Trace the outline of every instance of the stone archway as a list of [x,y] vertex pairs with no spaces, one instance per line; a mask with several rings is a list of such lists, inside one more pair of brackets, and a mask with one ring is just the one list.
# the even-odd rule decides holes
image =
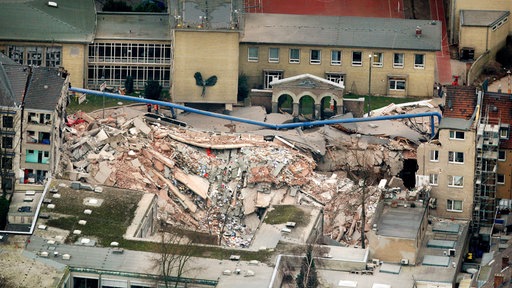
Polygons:
[[333,99],[335,108],[331,110],[338,114],[343,113],[343,96],[344,86],[340,84],[309,74],[304,74],[278,80],[273,82],[272,87],[273,92],[272,97],[272,113],[279,113],[279,107],[286,103],[281,96],[286,95],[293,100],[292,111],[292,115],[295,117],[301,114],[312,120],[320,119],[321,115],[322,105],[320,100],[327,96]]
[[320,102],[320,113],[319,118],[321,119],[325,119],[333,117],[335,115],[340,114],[338,111],[338,102],[336,98],[332,96],[323,96]]
[[317,119],[316,118],[315,99],[310,95],[304,95],[300,97],[299,102],[299,115],[301,115],[305,118],[309,120]]
[[277,110],[280,112],[285,112],[291,114],[293,114],[293,97],[288,94],[282,94],[278,97],[277,106]]

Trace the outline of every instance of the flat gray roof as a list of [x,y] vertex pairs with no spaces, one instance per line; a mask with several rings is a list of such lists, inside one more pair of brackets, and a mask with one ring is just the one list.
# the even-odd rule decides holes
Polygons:
[[377,235],[411,239],[415,239],[418,231],[425,211],[424,207],[415,207],[417,208],[406,207],[408,208],[400,207],[393,208],[389,207],[385,207],[379,218]]
[[[437,21],[385,18],[351,17],[306,15],[295,15],[255,13],[245,15],[245,23],[244,32],[241,38],[241,42],[250,43],[286,44],[295,45],[332,46],[363,48],[377,48],[403,50],[439,51],[441,47],[441,23]],[[422,31],[421,37],[416,37],[416,29],[419,25]]]
[[451,257],[445,256],[425,255],[422,263],[423,265],[434,266],[440,266],[447,267],[449,266],[450,258]]
[[487,27],[492,26],[497,23],[505,17],[510,15],[510,11],[496,11],[474,10],[460,10],[460,20],[462,26],[480,26]]
[[95,39],[99,40],[104,39],[118,39],[141,40],[156,40],[167,41],[171,39],[171,29],[169,21],[169,15],[166,13],[120,13],[98,12],[97,19],[97,29]]
[[470,129],[471,125],[474,122],[471,120],[467,120],[459,118],[452,118],[446,117],[448,118],[442,118],[442,119],[439,125],[439,129],[453,129],[464,130],[466,131]]

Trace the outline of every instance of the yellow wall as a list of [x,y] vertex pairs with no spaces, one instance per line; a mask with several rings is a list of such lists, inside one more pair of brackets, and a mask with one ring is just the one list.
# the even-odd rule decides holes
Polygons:
[[505,184],[496,184],[497,194],[496,198],[512,199],[512,150],[505,150],[506,157],[505,155],[505,161],[498,161],[498,174],[503,174],[505,177]]
[[[171,95],[173,101],[179,103],[195,102],[212,103],[237,103],[238,79],[238,52],[239,34],[235,32],[195,31],[186,31],[176,30],[174,33],[174,60]],[[204,80],[214,75],[218,77],[216,85],[206,88],[206,94],[204,98],[201,97],[202,88],[197,86],[193,75],[197,72],[200,72]]]
[[[453,25],[454,32],[454,36],[455,44],[459,42],[458,35],[459,31],[460,15],[460,10],[489,10],[508,11],[512,11],[512,1],[508,0],[493,0],[492,5],[488,1],[476,0],[451,0],[450,10],[446,11],[449,16],[452,11],[453,13],[453,17],[448,17],[448,19],[454,19],[453,24],[450,23],[449,30]],[[511,32],[510,20],[505,25],[508,31]]]
[[[465,131],[465,140],[453,140],[449,139],[449,129],[443,129],[439,131],[439,145],[432,143],[424,143],[419,146],[417,152],[417,159],[419,168],[417,174],[421,175],[438,174],[438,185],[432,185],[431,197],[437,198],[437,209],[431,210],[431,214],[438,217],[448,218],[463,219],[468,220],[472,218],[474,187],[475,149],[474,145],[475,141],[475,137],[474,132]],[[449,151],[460,152],[464,152],[464,164],[458,164],[448,163],[448,155]],[[455,200],[462,200],[463,204],[463,212],[457,212],[447,211],[446,207],[448,199]],[[463,187],[448,187],[448,175],[457,176],[463,176]],[[435,162],[430,160],[430,150],[439,150],[439,161]]]
[[85,64],[86,55],[85,53],[86,45],[82,44],[62,44],[62,62],[61,66],[68,71],[70,78],[71,85],[74,87],[82,88],[84,87],[85,75],[87,71]]
[[[373,52],[383,52],[383,67],[372,67],[372,77],[371,94],[379,95],[414,96],[423,97],[432,96],[433,87],[435,79],[435,52],[408,51],[377,49],[371,50],[334,47],[318,47],[240,43],[240,71],[247,75],[250,88],[259,89],[263,88],[263,70],[284,70],[283,78],[286,78],[307,73],[323,78],[329,73],[335,72],[345,74],[345,85],[347,93],[364,94],[368,93],[369,75],[369,55]],[[388,88],[388,75],[398,75],[407,77],[407,93],[389,93]],[[425,54],[425,69],[414,69],[414,55],[416,54]],[[393,68],[393,61],[394,53],[404,53],[404,68]],[[341,65],[331,65],[331,50],[342,50],[342,56]],[[259,57],[257,62],[248,62],[248,47],[259,47]],[[279,48],[279,63],[269,63],[268,56],[270,47]],[[311,49],[321,50],[321,64],[310,64],[310,53]],[[289,63],[290,48],[300,48],[300,63]],[[362,66],[352,66],[352,51],[362,51]]]
[[509,20],[506,24],[500,27],[494,31],[489,27],[462,26],[460,32],[460,41],[459,48],[466,47],[470,47],[475,49],[475,59],[482,55],[486,50],[490,50],[494,58],[494,56],[498,50],[504,46],[509,32],[508,25]]

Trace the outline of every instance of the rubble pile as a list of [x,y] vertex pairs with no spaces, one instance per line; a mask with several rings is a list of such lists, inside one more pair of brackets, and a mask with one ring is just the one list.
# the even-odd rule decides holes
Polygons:
[[[352,245],[360,240],[360,231],[368,226],[360,227],[361,204],[362,194],[366,195],[367,224],[371,222],[380,194],[376,187],[355,184],[340,173],[327,175],[314,172],[317,165],[311,154],[294,148],[283,141],[266,141],[264,136],[256,134],[200,131],[189,128],[162,125],[145,120],[141,114],[133,116],[120,112],[105,119],[95,119],[82,112],[80,118],[85,120],[65,129],[60,176],[71,180],[155,193],[159,198],[159,218],[171,224],[177,224],[188,229],[219,235],[219,244],[236,247],[246,247],[250,245],[254,231],[244,223],[245,217],[271,205],[284,203],[312,205],[324,208],[325,224],[324,233],[341,242]],[[372,173],[381,174],[385,169],[392,175],[397,175],[402,169],[402,151],[411,149],[408,143],[398,140],[382,139],[378,137],[366,138],[360,135],[345,135],[343,141],[338,138],[339,134],[324,134],[327,152],[324,157],[329,159],[331,171],[344,169],[355,170],[371,162]]]

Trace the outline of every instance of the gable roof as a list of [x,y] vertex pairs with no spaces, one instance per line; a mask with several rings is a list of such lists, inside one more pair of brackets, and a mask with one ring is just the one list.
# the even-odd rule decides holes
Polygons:
[[476,88],[471,86],[446,86],[447,94],[446,92],[445,107],[443,114],[443,118],[444,117],[458,118],[468,120],[472,117],[475,111],[477,100]]
[[65,83],[66,79],[61,76],[57,68],[38,67],[33,69],[24,102],[24,107],[27,109],[32,109],[52,111],[56,108],[58,102],[61,96],[61,92]]
[[[310,15],[267,14],[263,13],[250,13],[245,16],[244,32],[241,38],[241,42],[250,43],[286,44],[322,46],[332,46],[410,50],[437,51],[441,50],[441,23],[437,21],[404,19],[357,17],[324,16]],[[419,25],[422,32],[421,38],[416,37],[416,29]]]
[[345,88],[344,85],[330,81],[314,75],[310,74],[301,74],[299,75],[298,75],[282,79],[273,81],[269,84],[273,86],[282,84],[289,83],[299,80],[312,79],[317,82],[319,82],[336,87],[341,89]]
[[22,102],[25,90],[26,85],[30,72],[29,67],[18,64],[10,65],[12,64],[0,64],[0,106],[8,107],[12,107],[15,105],[20,105]]
[[[489,117],[490,121],[494,119],[499,119],[501,124],[508,124],[512,126],[512,99],[510,94],[497,93],[491,92],[485,92],[483,99],[482,110],[482,114]],[[512,137],[509,137],[509,139],[500,139],[500,148],[512,149]]]
[[462,26],[475,26],[488,27],[492,26],[497,23],[505,17],[510,15],[510,11],[502,11],[480,10],[460,10],[460,22]]
[[56,2],[58,6],[54,7],[49,6],[47,1],[38,0],[28,1],[2,0],[0,4],[0,39],[5,40],[30,41],[43,41],[47,42],[51,41],[66,42],[89,42],[93,40],[96,20],[95,12],[94,1],[90,0],[60,0]]

